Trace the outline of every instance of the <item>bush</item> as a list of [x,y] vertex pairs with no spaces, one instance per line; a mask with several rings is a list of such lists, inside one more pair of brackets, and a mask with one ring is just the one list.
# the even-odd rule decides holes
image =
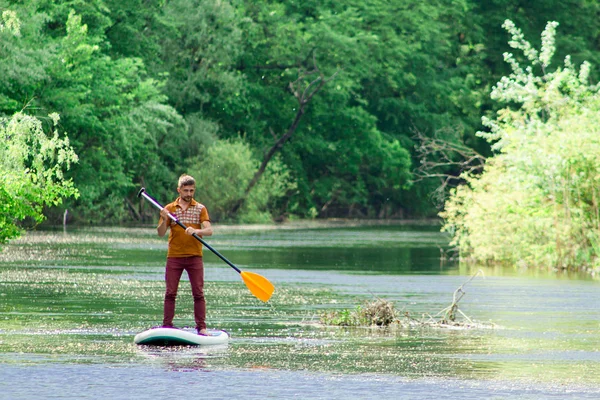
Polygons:
[[[49,139],[43,130],[41,121],[33,117],[18,113],[9,118],[0,118],[0,243],[5,243],[10,239],[18,237],[21,233],[19,223],[30,218],[40,223],[44,218],[43,207],[60,205],[63,197],[73,196],[77,198],[78,194],[71,181],[64,178],[63,170],[69,168],[72,163],[77,162],[77,157],[70,145],[67,137],[59,138],[58,131],[54,131]],[[58,114],[53,114],[49,117],[57,127],[59,118]]]
[[[542,47],[539,52],[533,49],[514,25],[508,20],[504,26],[512,35],[511,46],[523,51],[531,65],[524,69],[516,62],[511,54],[505,54],[505,59],[512,65],[513,73],[499,82],[492,92],[492,97],[509,105],[500,111],[495,120],[484,119],[484,123],[491,131],[478,134],[494,144],[496,154],[488,160],[482,176],[462,176],[468,183],[455,189],[441,214],[445,221],[444,229],[453,235],[453,243],[459,247],[461,258],[484,262],[496,262],[538,267],[550,267],[570,269],[597,269],[600,246],[600,212],[599,207],[600,155],[600,99],[597,85],[588,85],[589,64],[584,63],[578,71],[567,56],[564,67],[548,73],[549,61],[554,51],[554,34],[557,24],[550,22],[542,35]],[[536,76],[533,71],[539,71],[542,76]]]

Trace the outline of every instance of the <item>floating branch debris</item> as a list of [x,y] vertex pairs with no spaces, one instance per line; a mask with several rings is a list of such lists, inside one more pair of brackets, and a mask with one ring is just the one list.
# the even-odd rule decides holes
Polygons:
[[483,270],[479,270],[454,291],[452,303],[448,306],[433,316],[429,314],[424,314],[417,318],[407,311],[402,312],[396,309],[394,303],[380,298],[365,302],[354,309],[347,309],[331,311],[321,315],[320,322],[326,325],[362,327],[374,326],[379,327],[408,327],[423,326],[445,328],[495,328],[494,324],[490,323],[486,324],[475,322],[458,308],[458,303],[466,294],[464,286],[479,275],[483,276]]

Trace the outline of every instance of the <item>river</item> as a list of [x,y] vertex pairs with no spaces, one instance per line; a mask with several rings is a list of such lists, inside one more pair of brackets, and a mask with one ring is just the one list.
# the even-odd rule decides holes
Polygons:
[[[241,281],[238,273],[209,252],[204,256],[209,327],[228,330],[233,338],[228,345],[210,347],[156,348],[133,345],[133,335],[161,322],[163,280],[166,240],[158,238],[152,228],[95,228],[33,232],[5,247],[0,254],[0,399],[62,398],[105,399],[210,397],[216,399],[249,398],[285,399],[290,398],[335,399],[494,398],[529,399],[552,398],[600,399],[600,281],[588,276],[505,268],[468,267],[439,259],[449,240],[435,225],[331,222],[298,222],[280,225],[216,226],[214,236],[206,240],[241,269],[261,274],[276,286],[275,294],[266,305],[253,297]],[[421,322],[438,319],[460,285],[465,293],[458,306],[474,327],[441,327],[425,323],[407,326],[354,328],[327,326],[320,322],[320,316],[331,310],[353,309],[377,297],[392,301],[401,313]],[[181,282],[175,325],[193,325],[190,289],[185,279]]]

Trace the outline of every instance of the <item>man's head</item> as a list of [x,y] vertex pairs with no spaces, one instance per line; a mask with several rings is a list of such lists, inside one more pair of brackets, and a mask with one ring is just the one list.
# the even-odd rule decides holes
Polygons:
[[191,202],[194,195],[195,189],[195,179],[189,175],[183,173],[179,178],[177,191],[180,195],[181,199],[187,202]]
[[184,186],[195,186],[195,179],[191,176],[187,174],[183,174],[179,177],[178,184],[178,188],[182,188]]

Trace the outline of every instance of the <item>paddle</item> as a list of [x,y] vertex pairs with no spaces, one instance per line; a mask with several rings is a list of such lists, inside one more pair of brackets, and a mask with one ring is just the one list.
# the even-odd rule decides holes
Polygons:
[[[258,274],[246,271],[242,271],[196,234],[191,235],[203,244],[207,248],[240,274],[243,281],[253,295],[264,302],[268,302],[274,291],[274,285],[269,280]],[[138,197],[142,196],[157,208],[162,211],[163,207],[156,200],[146,193],[145,188],[141,188],[138,194]],[[188,228],[169,212],[169,217],[184,230]]]

